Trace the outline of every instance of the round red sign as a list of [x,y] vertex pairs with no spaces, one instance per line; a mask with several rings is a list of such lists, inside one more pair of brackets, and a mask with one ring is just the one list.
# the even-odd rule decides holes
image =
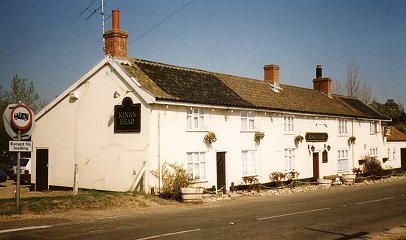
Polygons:
[[23,105],[16,105],[12,110],[10,114],[10,118],[12,123],[17,129],[22,130],[28,129],[31,126],[32,122],[32,113],[30,109],[27,106]]

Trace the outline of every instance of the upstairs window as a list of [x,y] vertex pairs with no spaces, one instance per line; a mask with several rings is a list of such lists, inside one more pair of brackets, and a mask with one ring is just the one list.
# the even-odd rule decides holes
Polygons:
[[254,113],[250,111],[242,111],[241,114],[241,130],[254,130],[255,128],[255,126]]
[[187,129],[193,130],[196,129],[196,130],[205,128],[204,127],[204,109],[200,108],[192,108],[187,110]]
[[345,119],[339,119],[339,135],[347,135],[348,131],[347,133],[347,120]]
[[284,116],[284,132],[287,133],[293,133],[294,131],[294,117],[292,116]]
[[206,179],[206,168],[205,153],[203,152],[188,152],[187,155],[187,162],[188,170],[187,168],[188,173],[192,178],[194,180],[199,180]]
[[370,134],[376,134],[377,132],[377,122],[373,121],[371,122],[370,123]]

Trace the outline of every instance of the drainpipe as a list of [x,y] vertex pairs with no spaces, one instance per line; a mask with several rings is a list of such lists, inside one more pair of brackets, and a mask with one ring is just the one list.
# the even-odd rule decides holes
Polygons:
[[[352,155],[352,168],[354,168],[354,147],[355,143],[353,144],[351,144],[352,150],[351,149]],[[354,136],[354,122],[357,120],[353,120],[352,123],[352,136]],[[352,169],[351,170],[352,172]]]
[[157,155],[158,159],[159,179],[159,192],[161,191],[162,175],[161,161],[160,157],[161,159],[160,152],[160,113],[158,113],[158,121],[157,125],[158,133],[158,157]]

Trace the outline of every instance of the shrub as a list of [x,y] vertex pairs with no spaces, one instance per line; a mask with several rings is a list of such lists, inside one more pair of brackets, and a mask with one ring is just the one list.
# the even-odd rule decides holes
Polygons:
[[353,168],[352,170],[357,176],[361,176],[361,175],[365,177],[370,176],[382,176],[384,172],[380,162],[375,158],[371,157],[368,155],[365,156],[361,158],[362,163],[363,161],[362,168]]
[[[182,200],[181,193],[181,188],[185,187],[189,187],[192,183],[190,175],[187,172],[181,165],[164,163],[161,170],[162,176],[162,186],[160,190],[160,197],[167,199],[171,199],[175,200],[180,201]],[[155,177],[159,178],[159,170],[151,171],[151,172]]]
[[364,157],[363,160],[365,160],[363,166],[363,174],[366,176],[373,176],[371,175],[378,176],[382,176],[383,174],[383,169],[380,162],[375,158],[373,158],[368,155]]

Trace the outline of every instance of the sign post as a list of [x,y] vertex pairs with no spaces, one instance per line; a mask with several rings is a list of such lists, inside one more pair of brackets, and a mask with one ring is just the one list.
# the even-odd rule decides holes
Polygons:
[[30,136],[34,128],[33,121],[33,112],[25,105],[19,100],[18,104],[9,104],[3,114],[3,120],[5,127],[6,131],[10,136],[12,138],[18,141],[10,141],[9,146],[9,151],[13,151],[17,152],[16,181],[16,211],[18,215],[20,211],[20,186],[21,152],[32,151],[32,142],[26,142],[20,141],[23,139],[22,135],[24,135],[24,139],[28,139]]

